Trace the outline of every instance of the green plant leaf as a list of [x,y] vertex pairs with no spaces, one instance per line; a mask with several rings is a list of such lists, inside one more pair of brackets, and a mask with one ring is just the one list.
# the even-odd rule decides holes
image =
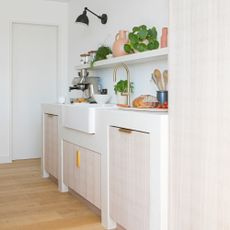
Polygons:
[[125,52],[130,54],[133,53],[134,53],[134,51],[130,44],[125,44],[124,47]]
[[142,43],[139,43],[137,46],[137,50],[140,52],[146,51],[148,49],[146,44]]
[[155,41],[149,43],[147,46],[148,50],[153,50],[158,48],[159,46],[159,42],[157,40],[153,40]]
[[155,47],[154,42],[150,42],[147,46],[148,50],[152,50],[156,48]]
[[95,58],[93,61],[93,62],[106,59],[106,57],[107,55],[112,53],[111,49],[110,48],[110,47],[105,46],[101,46],[97,49],[96,53]]
[[139,31],[139,27],[135,26],[135,28],[134,26],[132,30],[134,34],[136,32]]
[[148,34],[148,30],[146,29],[141,29],[138,34],[139,39],[142,41],[145,39],[146,39],[146,38]]
[[147,30],[147,26],[146,25],[142,25],[138,28],[140,28],[140,30]]
[[156,27],[152,27],[152,28],[148,30],[148,36],[156,40],[157,38],[157,32]]
[[[128,81],[126,80],[121,80],[117,82],[114,86],[114,90],[117,95],[118,92],[122,93],[126,93],[128,89]],[[134,88],[134,83],[132,82],[130,82],[130,91],[133,92]]]
[[134,45],[133,43],[133,48],[136,50],[138,50],[139,43],[135,43]]
[[139,41],[139,39],[137,35],[133,33],[129,33],[129,36],[128,36],[131,43],[132,44],[138,43]]
[[147,37],[148,42],[151,43],[155,41],[157,39],[155,39],[151,37]]

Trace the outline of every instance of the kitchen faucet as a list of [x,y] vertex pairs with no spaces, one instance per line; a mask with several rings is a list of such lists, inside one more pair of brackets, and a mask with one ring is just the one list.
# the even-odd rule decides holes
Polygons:
[[121,63],[119,64],[114,67],[113,74],[113,81],[116,82],[117,74],[117,70],[121,67],[122,67],[126,70],[127,84],[127,93],[122,93],[122,95],[127,96],[128,100],[128,106],[131,106],[130,97],[131,92],[130,87],[130,73],[127,65],[123,63]]

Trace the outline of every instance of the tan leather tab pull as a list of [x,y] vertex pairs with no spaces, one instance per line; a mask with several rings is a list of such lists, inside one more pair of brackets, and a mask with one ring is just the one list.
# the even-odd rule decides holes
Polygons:
[[122,132],[129,134],[133,133],[132,132],[132,130],[123,128],[119,128],[119,131]]

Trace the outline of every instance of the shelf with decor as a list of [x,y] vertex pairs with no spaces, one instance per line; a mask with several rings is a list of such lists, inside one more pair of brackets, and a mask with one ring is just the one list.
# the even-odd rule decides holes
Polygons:
[[79,70],[82,69],[101,69],[114,67],[116,65],[121,63],[130,64],[134,64],[143,63],[151,61],[167,60],[168,58],[168,48],[160,48],[162,49],[157,49],[155,50],[142,52],[138,53],[130,54],[118,57],[112,57],[104,60],[98,61],[94,63],[93,67],[89,64],[87,64],[75,66],[75,69]]

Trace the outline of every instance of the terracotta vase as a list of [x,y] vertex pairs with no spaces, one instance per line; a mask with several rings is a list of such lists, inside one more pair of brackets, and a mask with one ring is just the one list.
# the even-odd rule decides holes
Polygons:
[[112,50],[113,56],[117,57],[118,56],[122,56],[127,54],[124,49],[124,45],[128,43],[127,32],[129,31],[121,30],[120,29],[119,34],[118,32],[115,38],[115,41],[112,47]]
[[161,48],[164,48],[168,46],[168,29],[169,28],[166,27],[162,28],[161,45]]

